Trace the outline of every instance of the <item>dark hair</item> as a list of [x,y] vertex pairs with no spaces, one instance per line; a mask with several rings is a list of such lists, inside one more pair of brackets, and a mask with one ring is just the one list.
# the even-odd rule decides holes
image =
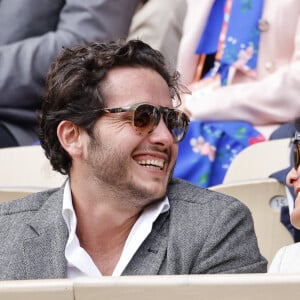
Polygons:
[[179,77],[178,72],[170,72],[162,54],[145,43],[139,40],[133,40],[126,42],[121,40],[102,43],[91,43],[87,45],[64,49],[51,66],[47,77],[45,97],[38,117],[39,125],[39,136],[41,145],[45,151],[46,156],[51,162],[53,169],[65,174],[69,174],[72,161],[68,153],[64,150],[59,141],[57,135],[57,128],[60,122],[67,119],[85,130],[92,137],[94,124],[101,115],[99,109],[103,108],[105,103],[101,93],[101,83],[104,79],[108,71],[115,67],[121,66],[142,67],[150,68],[158,72],[164,79],[169,87],[171,98],[180,100],[180,89],[178,79]]

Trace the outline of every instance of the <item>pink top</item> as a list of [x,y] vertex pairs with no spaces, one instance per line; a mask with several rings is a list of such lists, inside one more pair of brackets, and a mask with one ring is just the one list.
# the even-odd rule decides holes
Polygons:
[[[187,102],[187,107],[192,113],[191,119],[212,120],[243,120],[251,122],[266,137],[282,123],[293,121],[296,117],[300,116],[300,0],[264,0],[264,7],[263,16],[260,22],[261,35],[257,69],[257,79],[252,79],[239,72],[235,72],[230,85],[215,90],[205,95],[194,93]],[[184,24],[183,35],[179,49],[178,60],[178,70],[182,75],[182,79],[185,84],[190,84],[195,75],[198,57],[194,53],[214,0],[187,0],[187,14]]]

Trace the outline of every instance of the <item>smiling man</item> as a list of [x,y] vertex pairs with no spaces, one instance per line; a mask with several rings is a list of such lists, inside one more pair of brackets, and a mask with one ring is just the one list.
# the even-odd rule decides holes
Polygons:
[[180,274],[266,272],[266,260],[260,255],[249,210],[236,199],[192,185],[186,182],[172,178],[179,143],[184,137],[189,125],[189,118],[176,107],[180,102],[179,74],[169,72],[162,55],[141,41],[134,40],[127,42],[119,41],[104,43],[95,43],[64,50],[53,64],[48,74],[47,89],[40,116],[39,128],[41,144],[54,169],[69,176],[67,182],[60,188],[35,194],[23,199],[0,205],[0,279],[73,278],[78,276]]

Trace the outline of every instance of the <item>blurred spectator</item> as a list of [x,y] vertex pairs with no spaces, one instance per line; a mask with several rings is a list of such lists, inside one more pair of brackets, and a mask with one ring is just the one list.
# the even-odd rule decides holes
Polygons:
[[292,236],[295,242],[300,242],[300,230],[293,226],[290,219],[291,214],[295,205],[294,200],[297,196],[297,194],[295,194],[293,184],[289,184],[286,179],[288,175],[291,171],[295,165],[294,161],[297,153],[296,148],[299,143],[300,137],[300,118],[297,118],[296,120],[290,123],[287,123],[281,126],[273,132],[270,138],[271,139],[289,138],[295,143],[291,143],[290,160],[290,164],[287,168],[277,171],[270,175],[271,178],[274,178],[286,186],[286,192],[288,201],[288,205],[281,207],[281,213],[280,220],[283,225],[288,229]]
[[281,124],[295,119],[300,113],[299,97],[300,87],[300,2],[296,0],[287,1],[273,0],[238,1],[226,0],[188,0],[186,17],[184,22],[183,35],[179,49],[178,62],[178,69],[182,75],[184,83],[188,85],[193,94],[185,96],[182,107],[190,116],[192,120],[189,131],[184,142],[180,144],[178,161],[175,176],[186,179],[203,186],[208,186],[221,183],[232,160],[241,150],[252,144],[269,138],[270,134]]
[[[292,201],[290,219],[290,224],[298,234],[299,238],[300,228],[300,201],[299,203],[300,195],[300,172],[299,174],[300,168],[300,118],[297,118],[295,122],[295,133],[293,143],[293,164],[286,175],[286,183],[289,187],[294,197],[295,201]],[[295,239],[298,243],[288,246],[281,248],[276,254],[271,264],[269,271],[271,273],[299,273],[300,269],[300,263],[299,256],[300,244],[299,240]]]
[[63,47],[67,47],[92,41],[98,41],[127,36],[131,20],[138,0],[77,0],[1,0],[0,17],[0,63],[1,67],[0,76],[0,147],[28,145],[37,140],[36,128],[36,111],[40,106],[44,88],[46,74],[51,63]]
[[186,10],[186,0],[140,0],[138,8],[133,18],[129,33],[128,39],[138,38],[149,44],[154,48],[160,50],[169,62],[172,68],[176,68],[178,49],[182,34],[182,28]]

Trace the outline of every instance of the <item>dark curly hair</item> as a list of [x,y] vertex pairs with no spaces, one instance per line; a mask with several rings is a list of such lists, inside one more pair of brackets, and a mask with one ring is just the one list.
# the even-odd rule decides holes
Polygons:
[[94,124],[101,115],[100,109],[105,105],[103,97],[101,95],[101,83],[105,78],[108,71],[115,67],[121,66],[140,67],[144,67],[152,69],[158,72],[164,79],[169,87],[171,97],[180,101],[180,96],[181,88],[179,84],[179,76],[178,72],[171,72],[168,68],[167,64],[161,53],[140,40],[133,40],[126,42],[121,40],[102,43],[91,43],[87,45],[64,49],[51,66],[47,77],[45,97],[38,118],[38,128],[40,143],[52,165],[53,169],[58,171],[63,174],[69,174],[72,161],[68,153],[64,150],[59,141],[57,135],[57,128],[60,122],[67,119],[82,128],[92,137]]

